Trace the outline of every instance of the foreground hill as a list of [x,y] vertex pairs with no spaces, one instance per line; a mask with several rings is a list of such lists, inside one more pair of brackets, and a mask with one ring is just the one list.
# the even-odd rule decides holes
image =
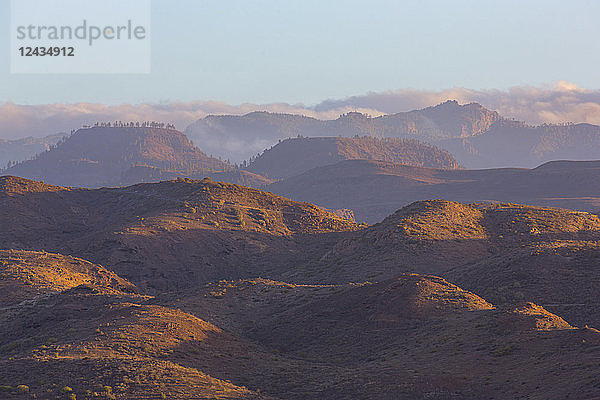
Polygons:
[[512,204],[466,204],[438,200],[414,203],[398,211],[381,222],[339,242],[323,261],[329,268],[321,271],[321,279],[335,279],[339,281],[368,279],[380,280],[404,271],[440,275],[499,304],[514,304],[521,301],[535,302],[562,316],[568,321],[577,325],[600,326],[600,303],[594,294],[600,289],[597,267],[597,252],[600,241],[600,220],[596,215],[560,209],[531,207]]
[[50,150],[40,154],[32,160],[26,161],[8,169],[6,173],[65,186],[92,187],[120,185],[132,174],[131,170],[141,166],[156,169],[165,174],[183,174],[206,173],[229,170],[229,166],[219,160],[209,157],[194,146],[181,132],[171,129],[144,127],[102,127],[81,128]]
[[[260,364],[253,364],[254,375],[247,378],[242,370],[234,381],[249,379],[251,388],[264,381],[261,392],[288,399],[320,398],[375,399],[403,398],[410,399],[435,398],[514,398],[532,396],[543,398],[566,398],[574,395],[593,396],[598,392],[594,369],[599,335],[591,329],[574,329],[562,319],[531,303],[523,303],[514,307],[498,309],[488,302],[439,278],[405,273],[393,279],[377,283],[326,285],[302,285],[264,280],[226,281],[208,285],[203,289],[175,297],[167,293],[154,301],[169,302],[200,318],[209,320],[276,352],[278,359],[273,365],[280,373],[264,372]],[[293,359],[295,364],[287,365],[282,361]],[[575,365],[585,368],[586,372],[577,371]],[[549,372],[555,379],[546,381]]]
[[347,160],[337,164],[314,169],[268,186],[267,190],[296,200],[309,202],[333,209],[352,209],[357,221],[377,222],[401,207],[415,201],[439,198],[463,202],[504,201],[544,206],[562,207],[598,213],[600,209],[600,161],[578,162],[561,161],[551,162],[532,169],[446,170],[414,167],[376,161]]
[[284,178],[300,174],[313,168],[333,164],[343,160],[352,160],[356,159],[369,160],[381,160],[401,164],[444,169],[458,169],[459,165],[449,153],[438,148],[418,141],[394,138],[384,139],[369,137],[341,138],[325,137],[307,138],[303,137],[285,140],[265,151],[249,165],[247,169],[258,174],[278,179]]
[[[31,297],[20,303],[0,310],[0,398],[117,399],[156,399],[167,398],[190,399],[265,399],[269,398],[227,381],[213,377],[196,368],[178,362],[170,354],[181,346],[191,346],[208,359],[215,360],[226,351],[234,351],[237,358],[252,351],[252,347],[242,339],[235,338],[210,323],[173,309],[147,304],[148,297],[115,291],[107,291],[102,282],[86,280],[85,284],[62,290],[63,286],[59,281],[46,296]],[[9,254],[11,263],[28,266],[32,270],[66,268],[59,258],[64,257],[69,274],[74,260],[57,254],[48,255],[14,251]],[[17,278],[21,275],[10,266],[2,268],[3,278]],[[75,263],[77,271],[84,261],[78,259]],[[112,280],[124,281],[113,274]],[[100,267],[91,268],[104,273]],[[78,277],[76,273],[64,277]]]
[[237,185],[184,179],[112,189],[71,189],[13,177],[1,177],[0,190],[0,249],[0,270],[0,397],[143,399],[309,399],[538,398],[551,399],[600,397],[599,365],[600,333],[589,326],[600,326],[597,266],[600,220],[594,215],[575,211],[504,204],[464,204],[439,200],[415,203],[392,214],[381,223],[362,227],[317,207]]
[[[471,399],[490,398],[501,394],[511,398],[534,395],[541,398],[556,399],[572,396],[592,397],[598,394],[596,373],[600,335],[592,329],[577,329],[535,304],[525,303],[513,308],[498,309],[488,302],[437,277],[405,274],[379,283],[331,285],[300,285],[264,280],[223,281],[179,293],[166,293],[155,298],[129,294],[98,292],[95,286],[77,287],[9,309],[0,309],[0,383],[3,393],[11,397],[66,398],[73,393],[77,399],[164,399],[320,399],[324,398],[359,399],[421,399],[435,393],[437,398],[459,397]],[[553,381],[544,381],[550,373]]]
[[0,225],[7,228],[0,231],[0,248],[43,250],[81,257],[103,265],[111,265],[117,273],[144,288],[165,289],[225,278],[232,279],[257,276],[270,271],[274,273],[322,256],[337,239],[338,233],[359,229],[356,224],[309,204],[296,202],[264,192],[231,184],[213,182],[209,180],[196,181],[183,179],[152,184],[141,184],[123,188],[90,190],[62,188],[14,177],[1,177],[0,182]]
[[467,137],[480,134],[489,128],[494,122],[502,120],[498,113],[488,110],[476,103],[460,105],[455,101],[448,101],[439,105],[423,109],[372,118],[364,114],[353,112],[341,116],[334,120],[320,120],[304,116],[263,112],[253,112],[242,116],[226,115],[221,116],[211,115],[195,122],[185,129],[185,134],[196,143],[202,143],[205,149],[218,154],[226,147],[235,159],[247,159],[280,139],[299,136],[316,137],[352,137],[356,135],[392,138],[411,138],[431,142],[445,139]]
[[42,252],[10,250],[0,250],[0,297],[0,306],[15,305],[23,301],[36,299],[82,285],[92,286],[99,290],[110,293],[117,292],[130,292],[135,291],[135,286],[103,267],[78,258]]

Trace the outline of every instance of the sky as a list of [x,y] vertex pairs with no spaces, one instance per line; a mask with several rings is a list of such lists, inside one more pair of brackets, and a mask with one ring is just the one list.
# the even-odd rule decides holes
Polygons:
[[[10,102],[19,105],[94,103],[110,105],[129,104],[169,104],[179,102],[214,101],[237,105],[282,103],[311,106],[327,100],[389,91],[410,90],[437,92],[459,88],[481,91],[508,91],[517,87],[547,87],[564,81],[584,90],[597,90],[600,86],[599,64],[600,2],[587,0],[468,1],[462,0],[359,1],[291,0],[152,0],[152,58],[150,74],[9,74],[9,56],[0,57],[0,103]],[[9,0],[0,0],[0,25],[9,27]],[[9,53],[9,29],[0,29],[0,52]]]

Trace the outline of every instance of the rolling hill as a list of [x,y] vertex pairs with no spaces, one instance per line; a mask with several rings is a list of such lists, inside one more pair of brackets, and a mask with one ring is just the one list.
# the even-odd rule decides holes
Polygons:
[[371,137],[338,138],[326,137],[316,137],[312,138],[301,138],[287,139],[266,150],[249,164],[247,170],[270,178],[279,179],[297,175],[313,168],[333,164],[343,160],[382,160],[399,164],[405,164],[424,167],[433,167],[443,169],[458,169],[459,165],[449,153],[438,148],[415,140],[399,139],[382,139]]
[[600,212],[600,161],[577,162],[565,161],[550,162],[533,169],[520,169],[514,168],[479,170],[448,170],[414,167],[378,161],[348,160],[337,164],[313,169],[302,174],[268,185],[265,190],[300,201],[306,201],[332,209],[352,209],[357,221],[378,222],[399,208],[415,201],[440,198],[462,202],[501,201],[543,206],[568,208],[596,213]]
[[356,224],[309,204],[296,202],[264,192],[232,184],[184,179],[112,189],[74,189],[58,187],[14,177],[1,177],[0,182],[0,225],[8,228],[0,231],[0,248],[11,249],[43,250],[80,257],[104,265],[111,265],[114,271],[145,289],[166,290],[224,278],[235,279],[280,271],[323,255],[327,246],[334,243],[341,232],[359,229]]
[[[600,333],[592,327],[600,325],[597,267],[600,219],[589,213],[509,204],[464,204],[439,200],[414,203],[395,212],[378,225],[360,226],[315,206],[234,184],[183,179],[118,188],[72,189],[14,177],[0,177],[0,256],[0,397],[143,399],[321,399],[526,398],[562,399],[599,397]],[[561,166],[549,165],[548,172]]]
[[313,268],[321,271],[319,279],[340,281],[355,280],[380,280],[393,277],[400,272],[410,271],[442,276],[466,289],[479,294],[498,305],[529,301],[539,304],[576,325],[600,326],[600,304],[593,293],[598,290],[597,249],[600,239],[600,219],[593,214],[562,209],[533,207],[507,203],[497,204],[465,204],[440,200],[433,200],[414,203],[397,211],[381,222],[341,240],[321,261],[328,269]]
[[[63,290],[0,311],[0,388],[2,395],[68,398],[73,393],[77,398],[138,399],[172,398],[185,399],[307,399],[340,398],[379,399],[397,398],[418,399],[435,392],[440,399],[451,395],[474,399],[494,396],[499,390],[513,398],[532,394],[546,398],[563,398],[572,395],[594,396],[598,393],[594,371],[599,355],[600,335],[592,329],[576,329],[557,316],[530,302],[512,308],[500,309],[476,295],[436,277],[402,273],[399,277],[378,283],[331,285],[299,285],[262,279],[218,282],[177,293],[171,292],[152,297],[118,292],[104,293],[94,283]],[[554,378],[550,384],[538,385],[550,372]],[[26,252],[12,252],[13,257],[29,257]]]

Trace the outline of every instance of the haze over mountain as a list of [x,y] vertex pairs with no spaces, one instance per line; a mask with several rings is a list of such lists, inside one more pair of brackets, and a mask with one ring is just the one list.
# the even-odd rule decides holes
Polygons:
[[91,187],[124,185],[142,182],[154,182],[182,177],[201,179],[205,177],[256,187],[263,187],[273,182],[270,178],[279,178],[294,175],[318,166],[331,164],[344,159],[385,159],[401,163],[452,169],[459,167],[452,155],[436,147],[413,140],[399,139],[379,139],[371,137],[353,138],[300,138],[285,140],[256,159],[244,170],[208,156],[196,147],[181,133],[173,129],[142,127],[115,127],[98,126],[91,128],[85,128],[77,131],[54,147],[30,160],[8,168],[5,172],[23,177],[43,180],[49,183],[70,186]]
[[7,140],[9,139],[0,139],[0,168],[3,168],[7,166],[9,162],[12,164],[32,158],[38,154],[48,150],[57,143],[65,135],[59,134],[39,138],[35,137],[29,137],[21,139]]
[[560,160],[595,160],[600,158],[600,126],[588,124],[571,124],[530,126],[520,122],[512,121],[501,121],[494,124],[483,134],[467,138],[444,140],[435,144],[450,151],[460,160],[461,164],[468,168],[533,167],[547,161]]
[[[381,116],[375,118],[356,112],[347,113],[334,120],[320,120],[300,115],[253,112],[242,116],[230,115],[210,115],[188,126],[184,131],[195,143],[204,143],[206,148],[213,148],[217,146],[233,153],[242,153],[249,148],[256,148],[260,142],[262,148],[268,147],[281,139],[300,136],[314,137],[333,136],[351,137],[357,135],[364,135],[389,138],[412,138],[424,141],[432,141],[450,138],[471,136],[485,131],[492,123],[501,119],[498,113],[487,110],[478,104],[469,104],[460,106],[454,101],[448,101],[437,106],[413,111]],[[245,158],[253,155],[246,153]]]
[[569,124],[530,126],[520,122],[506,119],[496,112],[487,109],[476,103],[461,105],[456,101],[449,100],[438,105],[417,110],[373,117],[355,112],[345,114],[334,120],[322,120],[296,115],[255,112],[241,116],[208,116],[189,126],[184,132],[197,143],[205,143],[208,149],[219,145],[231,153],[246,151],[250,148],[256,148],[259,143],[265,148],[279,140],[300,135],[310,137],[339,136],[348,137],[365,135],[383,138],[410,138],[431,143],[451,152],[462,166],[469,168],[515,167],[532,168],[544,162],[559,159],[585,160],[598,158],[600,153],[600,127],[588,124]]
[[342,160],[354,159],[371,160],[383,160],[395,163],[426,167],[433,167],[443,169],[456,169],[460,166],[449,153],[434,146],[414,140],[390,138],[386,139],[365,136],[349,138],[335,137],[296,138],[283,140],[272,148],[266,150],[247,166],[247,170],[270,178],[279,179],[296,175],[313,168],[337,163]]
[[[232,156],[233,161],[242,161],[240,153],[254,162],[257,154],[251,149],[266,149],[284,139],[284,147],[294,142],[298,150],[289,149],[288,153],[296,151],[297,169],[268,158],[274,154],[258,154],[263,156],[252,172],[263,172],[272,177],[286,177],[303,172],[308,169],[344,159],[358,158],[399,162],[420,166],[451,168],[449,160],[429,162],[422,157],[406,156],[407,141],[400,148],[394,138],[414,139],[435,145],[434,152],[448,150],[459,165],[468,169],[479,168],[513,167],[532,168],[545,162],[561,159],[576,160],[598,159],[600,152],[600,127],[588,124],[570,124],[533,126],[507,119],[475,103],[461,105],[454,101],[447,101],[439,105],[412,111],[379,116],[374,118],[357,112],[347,113],[334,120],[321,120],[300,115],[256,112],[240,116],[234,115],[208,116],[189,126],[185,131],[186,135],[203,150]],[[181,176],[201,179],[203,173],[226,170],[230,173],[226,175],[210,175],[217,179],[259,187],[270,182],[262,177],[236,171],[218,160],[206,161],[210,158],[203,153],[204,161],[186,159],[190,155],[168,150],[170,161],[154,159],[152,155],[144,154],[134,157],[126,155],[112,171],[98,172],[105,167],[92,165],[95,161],[115,164],[102,155],[90,160],[81,148],[64,148],[68,153],[51,162],[59,162],[67,169],[75,165],[89,171],[80,172],[66,180],[51,182],[69,185],[96,187],[102,185],[128,184],[171,179]],[[354,150],[334,149],[321,156],[314,156],[315,149],[306,149],[298,144],[303,141],[287,142],[286,138],[318,137],[353,138],[357,135],[388,139],[367,149],[365,141]],[[7,171],[14,174],[42,180],[47,166],[28,167]],[[13,153],[18,160],[18,153],[29,154],[24,144],[13,143]],[[159,147],[155,131],[153,140],[147,140],[145,144],[157,147],[148,153],[159,153],[164,150]],[[124,149],[133,144],[124,140],[119,146]],[[180,137],[178,145],[180,150],[187,139]],[[274,145],[273,150],[282,150],[281,145]],[[90,175],[87,182],[82,176],[86,174]],[[163,138],[167,143],[173,138]],[[96,146],[92,140],[87,145]],[[61,172],[62,176],[74,174]],[[282,175],[284,169],[291,169]]]
[[208,156],[197,148],[180,132],[173,129],[153,127],[115,127],[96,126],[80,129],[60,142],[54,147],[31,160],[23,162],[6,170],[5,173],[39,180],[58,185],[86,187],[113,186],[128,183],[158,180],[197,174],[204,174],[232,170],[230,166],[219,160]]
[[[351,398],[356,399],[410,399],[459,397],[464,399],[534,397],[549,399],[600,396],[597,368],[600,357],[600,333],[590,327],[600,324],[596,270],[600,220],[594,214],[512,205],[467,205],[444,201],[417,202],[396,212],[380,224],[369,227],[357,225],[307,203],[298,203],[266,192],[225,183],[185,180],[94,190],[70,189],[14,177],[1,177],[0,188],[0,244],[0,258],[0,390],[10,396],[25,394],[47,397],[138,399],[172,398],[291,399]],[[452,278],[464,283],[465,289],[452,283]]]
[[347,160],[333,165],[320,167],[269,185],[266,190],[301,201],[306,201],[333,209],[351,209],[359,222],[377,223],[400,207],[415,201],[440,198],[464,202],[501,201],[544,206],[562,207],[600,213],[600,161],[553,161],[532,169],[448,170],[406,166],[381,161]]

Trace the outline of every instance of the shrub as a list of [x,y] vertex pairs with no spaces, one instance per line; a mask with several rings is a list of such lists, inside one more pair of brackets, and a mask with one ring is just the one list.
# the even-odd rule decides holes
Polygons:
[[25,393],[29,392],[30,388],[26,385],[18,385],[16,388],[17,392],[24,393]]

